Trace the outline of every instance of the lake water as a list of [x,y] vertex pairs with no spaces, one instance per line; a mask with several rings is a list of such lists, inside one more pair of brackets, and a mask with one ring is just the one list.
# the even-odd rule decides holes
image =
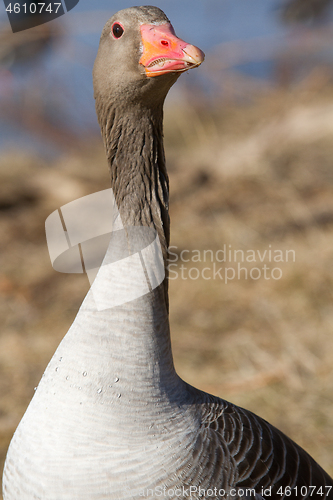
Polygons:
[[[4,70],[10,71],[13,81],[13,98],[16,102],[31,89],[41,96],[53,121],[78,129],[96,126],[93,96],[91,72],[98,45],[100,34],[106,20],[119,9],[133,5],[133,3],[119,0],[80,0],[79,4],[67,14],[51,22],[65,25],[67,33],[63,40],[51,50],[47,52],[43,58],[30,67],[10,66]],[[208,57],[219,46],[239,40],[245,43],[258,39],[274,41],[278,44],[287,39],[295,28],[284,24],[280,21],[279,10],[282,4],[280,0],[155,0],[153,4],[161,8],[168,15],[178,35],[185,40],[198,46],[205,51]],[[9,144],[32,144],[37,140],[31,137],[28,130],[22,130],[18,124],[10,124],[2,121],[0,116],[0,147]],[[268,78],[271,70],[270,60],[249,61],[237,67],[237,71],[243,71],[253,76]],[[188,79],[201,78],[202,87],[209,88],[209,82],[203,70],[200,76],[189,74]],[[4,3],[0,1],[0,19],[6,22]],[[0,71],[0,99],[2,81]]]

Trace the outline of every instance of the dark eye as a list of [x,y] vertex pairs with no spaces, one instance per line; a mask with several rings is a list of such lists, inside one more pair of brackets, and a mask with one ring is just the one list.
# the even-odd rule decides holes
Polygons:
[[123,27],[118,23],[114,23],[112,27],[112,32],[114,37],[117,39],[121,37],[123,35],[124,31]]

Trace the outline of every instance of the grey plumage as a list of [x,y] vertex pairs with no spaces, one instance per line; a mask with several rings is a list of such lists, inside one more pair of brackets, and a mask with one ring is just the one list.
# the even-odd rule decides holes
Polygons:
[[[272,487],[270,498],[274,500],[287,498],[286,487],[292,488],[290,498],[333,498],[333,492],[324,486],[333,487],[333,481],[309,455],[278,430],[250,412],[191,387],[178,377],[174,369],[170,340],[166,279],[164,284],[140,298],[114,308],[98,311],[89,291],[74,323],[57,350],[13,439],[8,453],[4,477],[4,500],[121,500],[142,498],[144,492],[175,491],[167,498],[187,498],[190,487],[193,500],[201,497],[200,491],[213,491],[214,499],[241,498],[264,498],[264,489]],[[157,230],[166,260],[169,241],[168,183],[163,146],[163,103],[168,91],[178,78],[180,72],[171,72],[151,78],[146,76],[144,67],[139,64],[141,52],[140,25],[147,22],[152,26],[169,22],[161,10],[152,7],[130,8],[115,14],[104,28],[94,70],[96,108],[110,169],[111,183],[124,227],[133,226],[147,226]],[[135,284],[135,278],[126,266],[120,274],[113,276],[97,275],[96,284],[101,291],[109,289],[114,279],[122,281],[124,293]],[[113,39],[109,32],[116,21],[125,28],[125,36],[119,40]],[[309,485],[324,488],[324,495],[309,489]],[[249,490],[255,488],[255,497]]]

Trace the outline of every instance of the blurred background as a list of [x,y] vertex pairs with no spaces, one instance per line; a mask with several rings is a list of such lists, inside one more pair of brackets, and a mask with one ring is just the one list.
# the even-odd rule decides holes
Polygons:
[[[202,268],[213,268],[213,262],[179,262],[170,284],[171,326],[175,362],[178,373],[190,383],[256,412],[304,446],[332,476],[333,470],[333,54],[333,1],[323,0],[154,0],[154,4],[166,11],[180,37],[206,51],[205,65],[182,76],[168,97],[165,112],[165,142],[171,189],[171,250],[180,257],[182,250],[217,251],[223,248],[255,252],[256,261],[241,263],[247,269],[278,266],[280,279],[237,276],[226,284],[224,279],[203,279]],[[73,320],[89,285],[86,276],[59,274],[52,269],[47,250],[44,225],[47,216],[62,205],[87,194],[109,187],[108,173],[94,109],[91,72],[103,24],[118,9],[133,5],[119,0],[81,0],[77,7],[61,18],[32,29],[12,34],[2,2],[0,6],[0,427],[0,453],[1,471],[9,441],[29,402],[48,361]],[[237,260],[226,264],[215,261],[217,268],[237,268]],[[281,262],[271,262],[269,250],[283,256]],[[286,250],[293,250],[296,259],[286,259]],[[181,277],[180,264],[188,268]]]

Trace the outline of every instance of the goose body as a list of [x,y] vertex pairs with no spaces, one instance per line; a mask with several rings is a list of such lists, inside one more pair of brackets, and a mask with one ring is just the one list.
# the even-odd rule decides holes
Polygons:
[[[51,360],[9,447],[4,472],[3,500],[138,500],[144,497],[189,498],[198,499],[204,496],[215,499],[240,498],[272,498],[333,498],[333,481],[307,453],[274,427],[250,412],[192,387],[178,377],[173,364],[169,329],[167,280],[141,297],[126,302],[127,292],[135,287],[139,278],[129,258],[116,268],[106,265],[115,260],[116,246],[110,243],[104,262],[73,323]],[[123,228],[127,235],[131,226],[150,227],[158,235],[165,261],[169,242],[168,183],[163,147],[162,121],[163,103],[167,93],[182,71],[201,64],[204,56],[200,50],[178,39],[164,13],[155,7],[134,7],[118,12],[108,21],[103,31],[94,70],[96,108],[110,169],[112,188],[120,216],[114,218],[114,230]],[[106,296],[115,282],[121,284],[119,306],[100,308],[95,296]]]

